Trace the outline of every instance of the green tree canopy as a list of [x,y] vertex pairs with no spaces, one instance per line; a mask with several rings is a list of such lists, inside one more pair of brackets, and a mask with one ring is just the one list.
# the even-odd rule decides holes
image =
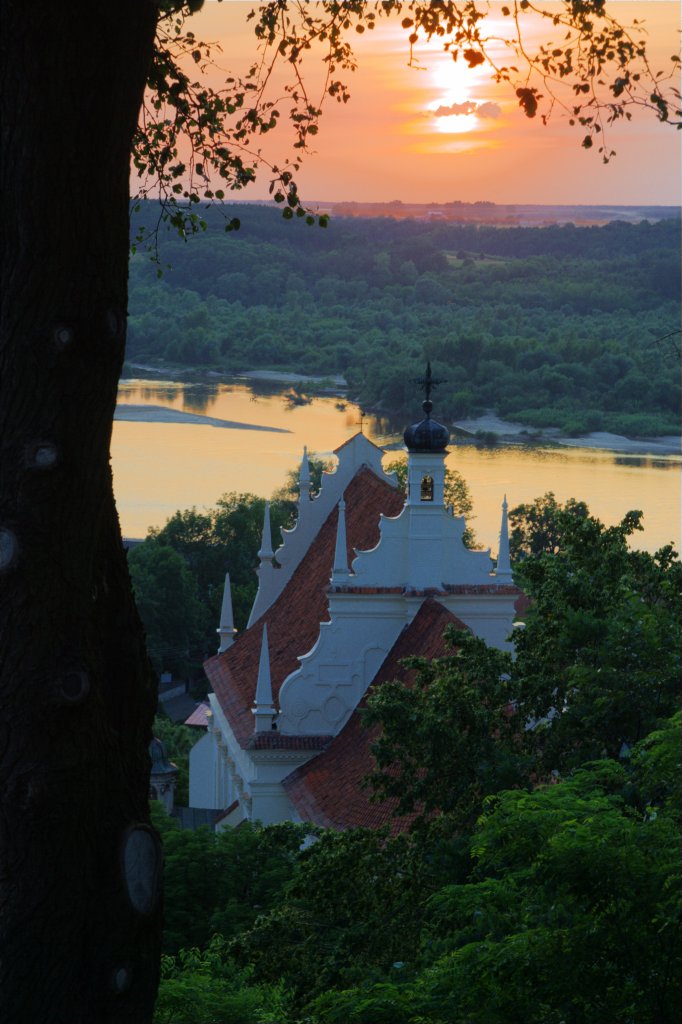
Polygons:
[[176,956],[166,955],[162,957],[160,987],[154,1015],[154,1024],[281,1024],[288,1018],[289,1000],[281,985],[272,986],[253,984],[250,971],[237,968],[227,952],[225,941],[216,935],[204,950],[194,948],[181,950]]
[[450,816],[458,828],[469,828],[478,816],[485,797],[507,787],[526,784],[531,768],[518,744],[522,721],[510,711],[514,692],[510,684],[511,656],[494,648],[488,648],[483,641],[466,632],[451,630],[449,640],[456,648],[451,656],[435,660],[407,659],[405,665],[417,670],[414,683],[410,685],[388,681],[371,694],[362,718],[367,726],[379,725],[382,732],[371,748],[377,765],[371,776],[371,789],[376,798],[397,797],[399,814],[414,813],[430,816],[437,811]]
[[156,543],[144,542],[133,547],[128,556],[128,563],[137,606],[147,634],[147,650],[157,672],[169,671],[178,676],[186,676],[205,653],[203,647],[206,630],[206,610],[198,595],[197,581],[183,557],[170,546]]
[[271,984],[281,979],[302,1006],[312,995],[354,984],[389,971],[393,963],[414,956],[421,922],[420,893],[429,885],[430,865],[415,854],[415,843],[405,836],[389,839],[385,830],[357,830],[338,833],[326,830],[299,856],[296,870],[276,906],[234,941],[232,949],[240,965],[253,964],[256,976]]
[[628,548],[628,540],[640,526],[641,513],[631,511],[618,526],[607,527],[574,504],[557,515],[559,550],[553,554],[545,553],[518,563],[516,576],[531,600],[525,628],[516,635],[516,658],[513,671],[515,699],[523,719],[537,723],[528,735],[545,770],[564,770],[594,757],[621,757],[674,710],[679,689],[680,661],[680,560],[670,545],[653,555]]
[[[672,1024],[679,999],[679,860],[677,834],[680,715],[670,718],[677,690],[679,562],[670,548],[653,555],[630,550],[627,543],[640,518],[632,512],[616,527],[606,528],[577,501],[563,505],[533,502],[525,538],[530,554],[516,564],[534,604],[523,631],[515,631],[519,653],[515,660],[467,633],[452,633],[453,653],[431,662],[412,659],[413,683],[385,683],[370,697],[365,721],[381,727],[370,784],[379,796],[398,797],[397,813],[416,814],[413,831],[392,838],[386,830],[317,831],[313,844],[301,849],[305,829],[292,825],[273,829],[248,826],[221,834],[183,832],[165,819],[170,949],[178,956],[168,969],[188,987],[209,985],[199,952],[177,954],[184,944],[206,945],[214,933],[230,940],[221,953],[222,972],[234,972],[235,986],[290,993],[282,1019],[324,1024],[592,1024],[600,1020]],[[552,543],[545,518],[532,518],[545,505],[552,508]],[[534,529],[545,539],[534,554]]]
[[[413,1024],[593,1024],[602,1021],[673,1024],[679,1007],[679,856],[677,848],[677,798],[667,764],[679,759],[679,715],[634,750],[630,765],[601,760],[587,764],[559,784],[502,792],[489,801],[471,836],[472,869],[465,881],[444,886],[426,898],[418,966],[347,990],[320,994],[309,1009],[316,1024],[374,1024],[379,1021]],[[650,805],[652,767],[661,784],[656,806]]]
[[[112,488],[109,448],[117,382],[123,362],[126,328],[130,148],[137,168],[187,201],[177,224],[183,232],[199,197],[190,184],[184,198],[176,131],[189,134],[191,170],[205,182],[205,160],[237,187],[254,179],[244,148],[277,120],[275,108],[257,93],[258,62],[251,82],[230,84],[220,97],[196,87],[175,60],[179,50],[197,64],[204,55],[183,30],[182,15],[197,8],[197,1],[117,5],[116,14],[98,4],[87,10],[42,4],[39,18],[30,6],[11,0],[2,7],[5,45],[2,64],[3,114],[12,131],[3,133],[3,312],[0,410],[3,432],[2,503],[2,733],[12,736],[3,753],[2,864],[3,1011],[10,1020],[150,1020],[156,988],[160,918],[156,843],[148,829],[146,765],[156,695],[125,565]],[[352,59],[341,33],[374,12],[362,4],[295,5],[292,12],[303,17],[303,39],[286,23],[287,8],[276,2],[260,10],[257,37],[275,48],[296,78],[308,28],[331,49],[325,92],[344,98],[335,70]],[[642,53],[630,37],[614,36],[603,4],[566,3],[561,11],[580,43],[566,73],[587,85],[609,71],[616,117],[632,94],[624,74]],[[445,25],[465,32],[453,41],[470,66],[481,62],[477,17],[470,3],[420,6],[413,12],[428,35]],[[135,894],[121,851],[138,840],[146,845],[147,912],[134,914]],[[300,144],[316,129],[317,108],[295,87],[293,122]],[[300,204],[290,176],[274,170],[290,219]],[[670,109],[654,77],[642,100],[668,120]],[[528,115],[536,113],[537,97],[531,85],[518,95]],[[135,132],[147,82],[151,86],[150,115]],[[567,47],[562,45],[563,63],[548,55],[550,74],[565,67]],[[591,132],[590,95],[578,102]],[[237,115],[232,132],[222,124],[221,114]],[[317,16],[333,20],[322,32]],[[282,14],[286,39],[277,38]]]
[[[214,654],[217,647],[216,631],[219,621],[226,572],[230,573],[235,624],[238,629],[245,627],[257,589],[256,569],[263,528],[265,499],[253,495],[232,493],[224,494],[213,508],[201,510],[194,508],[176,512],[163,527],[150,529],[147,539],[132,549],[129,559],[138,606],[147,634],[148,648],[158,671],[166,669],[183,674],[198,675],[204,659]],[[277,529],[290,524],[294,506],[288,498],[271,502],[272,543],[277,547]]]
[[[428,358],[446,382],[438,391],[439,417],[472,417],[490,408],[533,429],[555,426],[572,435],[597,430],[653,436],[679,432],[679,218],[676,210],[655,224],[613,222],[602,227],[497,228],[485,225],[335,217],[328,231],[313,233],[285,225],[272,208],[252,206],[238,238],[209,230],[188,247],[181,240],[164,239],[164,250],[173,268],[160,283],[142,254],[132,260],[128,357],[144,363],[211,367],[229,373],[257,367],[325,375],[342,373],[361,406],[387,414],[395,430],[414,409],[414,393],[409,381],[420,374]],[[401,280],[401,251],[416,249],[417,282],[407,285]],[[468,269],[450,255],[462,243],[486,254]],[[387,283],[380,285],[371,269],[372,257],[385,255]],[[279,281],[281,266],[296,264],[295,288]],[[651,281],[645,269],[651,264],[668,266],[674,285],[661,272]],[[204,212],[210,228],[219,226],[216,210]]]
[[510,553],[513,560],[533,556],[537,556],[543,553],[556,554],[561,550],[567,525],[575,519],[584,519],[588,514],[587,504],[570,498],[563,506],[557,501],[553,492],[549,492],[530,503],[517,506],[509,511],[510,541]]
[[[450,813],[464,827],[476,820],[486,796],[511,785],[526,785],[553,772],[564,773],[592,758],[626,758],[631,748],[674,711],[679,690],[680,650],[680,562],[670,546],[653,555],[628,548],[628,538],[639,525],[640,513],[629,513],[619,526],[607,528],[580,503],[570,501],[564,510],[546,500],[530,506],[533,518],[526,523],[528,548],[533,551],[537,534],[541,552],[517,563],[516,576],[532,601],[523,629],[514,630],[515,660],[463,632],[450,635],[458,650],[449,658],[405,663],[418,670],[413,684],[387,683],[370,695],[364,720],[382,731],[373,748],[377,767],[370,780],[378,795],[398,797],[400,812]],[[538,506],[553,508],[552,540],[548,542],[547,522],[533,517]]]
[[227,829],[217,833],[207,828],[195,830],[182,829],[175,820],[167,816],[159,805],[154,806],[154,823],[162,835],[165,854],[165,877],[166,895],[164,951],[172,955],[184,948],[196,947],[205,948],[215,933],[226,940],[251,927],[258,917],[276,906],[293,872],[299,850],[311,829],[288,822],[265,828],[247,822],[238,829]]

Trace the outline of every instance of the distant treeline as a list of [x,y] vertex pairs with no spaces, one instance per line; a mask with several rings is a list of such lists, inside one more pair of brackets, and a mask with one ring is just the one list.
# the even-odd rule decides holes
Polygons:
[[[435,375],[448,379],[437,393],[439,415],[464,418],[489,408],[534,427],[557,426],[573,434],[602,429],[635,436],[674,433],[679,429],[680,220],[635,224],[614,222],[603,227],[502,228],[382,219],[334,218],[327,229],[282,220],[279,211],[256,205],[229,208],[227,217],[240,216],[242,230],[225,235],[218,210],[208,210],[209,230],[185,242],[166,232],[160,239],[161,266],[171,265],[158,280],[156,267],[141,251],[132,258],[128,359],[235,372],[256,367],[321,375],[343,373],[352,394],[363,406],[399,416],[415,407],[413,379],[422,373],[425,360],[431,358]],[[155,212],[151,204],[140,213],[151,224]]]

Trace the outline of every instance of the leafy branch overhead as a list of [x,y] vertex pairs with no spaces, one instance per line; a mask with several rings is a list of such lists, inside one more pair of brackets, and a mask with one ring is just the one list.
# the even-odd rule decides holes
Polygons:
[[[201,8],[204,0],[163,0],[146,96],[133,147],[133,165],[139,180],[138,199],[159,195],[163,218],[184,237],[207,227],[199,211],[202,203],[223,202],[226,192],[242,189],[263,172],[269,177],[270,195],[283,206],[283,218],[300,217],[326,227],[327,217],[309,210],[301,201],[295,177],[319,130],[324,103],[330,98],[344,105],[350,98],[348,79],[357,66],[350,39],[376,28],[380,20],[398,16],[405,31],[409,66],[419,67],[419,46],[435,39],[455,61],[464,61],[468,67],[487,66],[494,81],[508,84],[526,116],[546,123],[557,109],[579,130],[584,148],[596,147],[606,163],[614,154],[605,141],[607,127],[620,119],[630,120],[634,108],[647,108],[661,121],[681,126],[680,93],[676,87],[680,57],[674,54],[665,70],[652,66],[647,51],[645,22],[634,19],[629,27],[612,18],[607,0],[567,0],[552,4],[516,0],[496,11],[478,0],[423,2],[394,0],[308,3],[274,0],[251,11],[258,56],[242,77],[223,72],[218,65],[220,46],[198,39],[191,27],[191,15]],[[263,137],[284,124],[290,125],[292,154],[275,163],[261,150]],[[225,216],[225,231],[240,227],[238,218]],[[223,77],[218,89],[208,83],[207,73]]]

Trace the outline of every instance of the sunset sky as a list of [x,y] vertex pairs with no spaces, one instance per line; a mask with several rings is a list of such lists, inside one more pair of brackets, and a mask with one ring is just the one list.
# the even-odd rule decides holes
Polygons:
[[[680,133],[658,122],[650,112],[636,113],[632,123],[613,126],[608,141],[618,155],[605,166],[596,152],[580,148],[582,134],[557,113],[546,127],[525,117],[510,86],[497,85],[483,67],[472,70],[443,53],[438,42],[416,48],[421,69],[409,68],[407,35],[396,18],[352,39],[360,68],[350,76],[351,101],[345,106],[327,100],[314,153],[307,157],[297,179],[305,201],[326,200],[439,202],[489,200],[500,203],[677,204],[680,199]],[[191,23],[198,38],[221,43],[219,62],[224,71],[243,73],[256,55],[256,41],[246,17],[254,5],[236,0],[221,3],[209,0]],[[670,70],[670,55],[679,52],[680,7],[666,0],[629,0],[608,5],[620,20],[644,19],[649,33],[649,50],[655,70]],[[284,131],[279,129],[267,139],[279,159],[293,151]],[[244,200],[267,196],[267,174],[259,184],[238,196]],[[503,25],[499,4],[491,3],[491,31]],[[306,80],[314,93],[318,82],[312,58]],[[551,29],[542,24],[542,39],[551,39]]]

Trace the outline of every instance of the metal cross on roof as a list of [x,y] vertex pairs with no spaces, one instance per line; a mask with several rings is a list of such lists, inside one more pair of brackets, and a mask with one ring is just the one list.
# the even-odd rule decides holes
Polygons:
[[426,402],[430,402],[430,397],[432,389],[443,383],[447,383],[445,379],[439,379],[433,378],[432,374],[430,361],[427,361],[426,373],[424,377],[415,379],[411,382],[424,389],[425,399]]

